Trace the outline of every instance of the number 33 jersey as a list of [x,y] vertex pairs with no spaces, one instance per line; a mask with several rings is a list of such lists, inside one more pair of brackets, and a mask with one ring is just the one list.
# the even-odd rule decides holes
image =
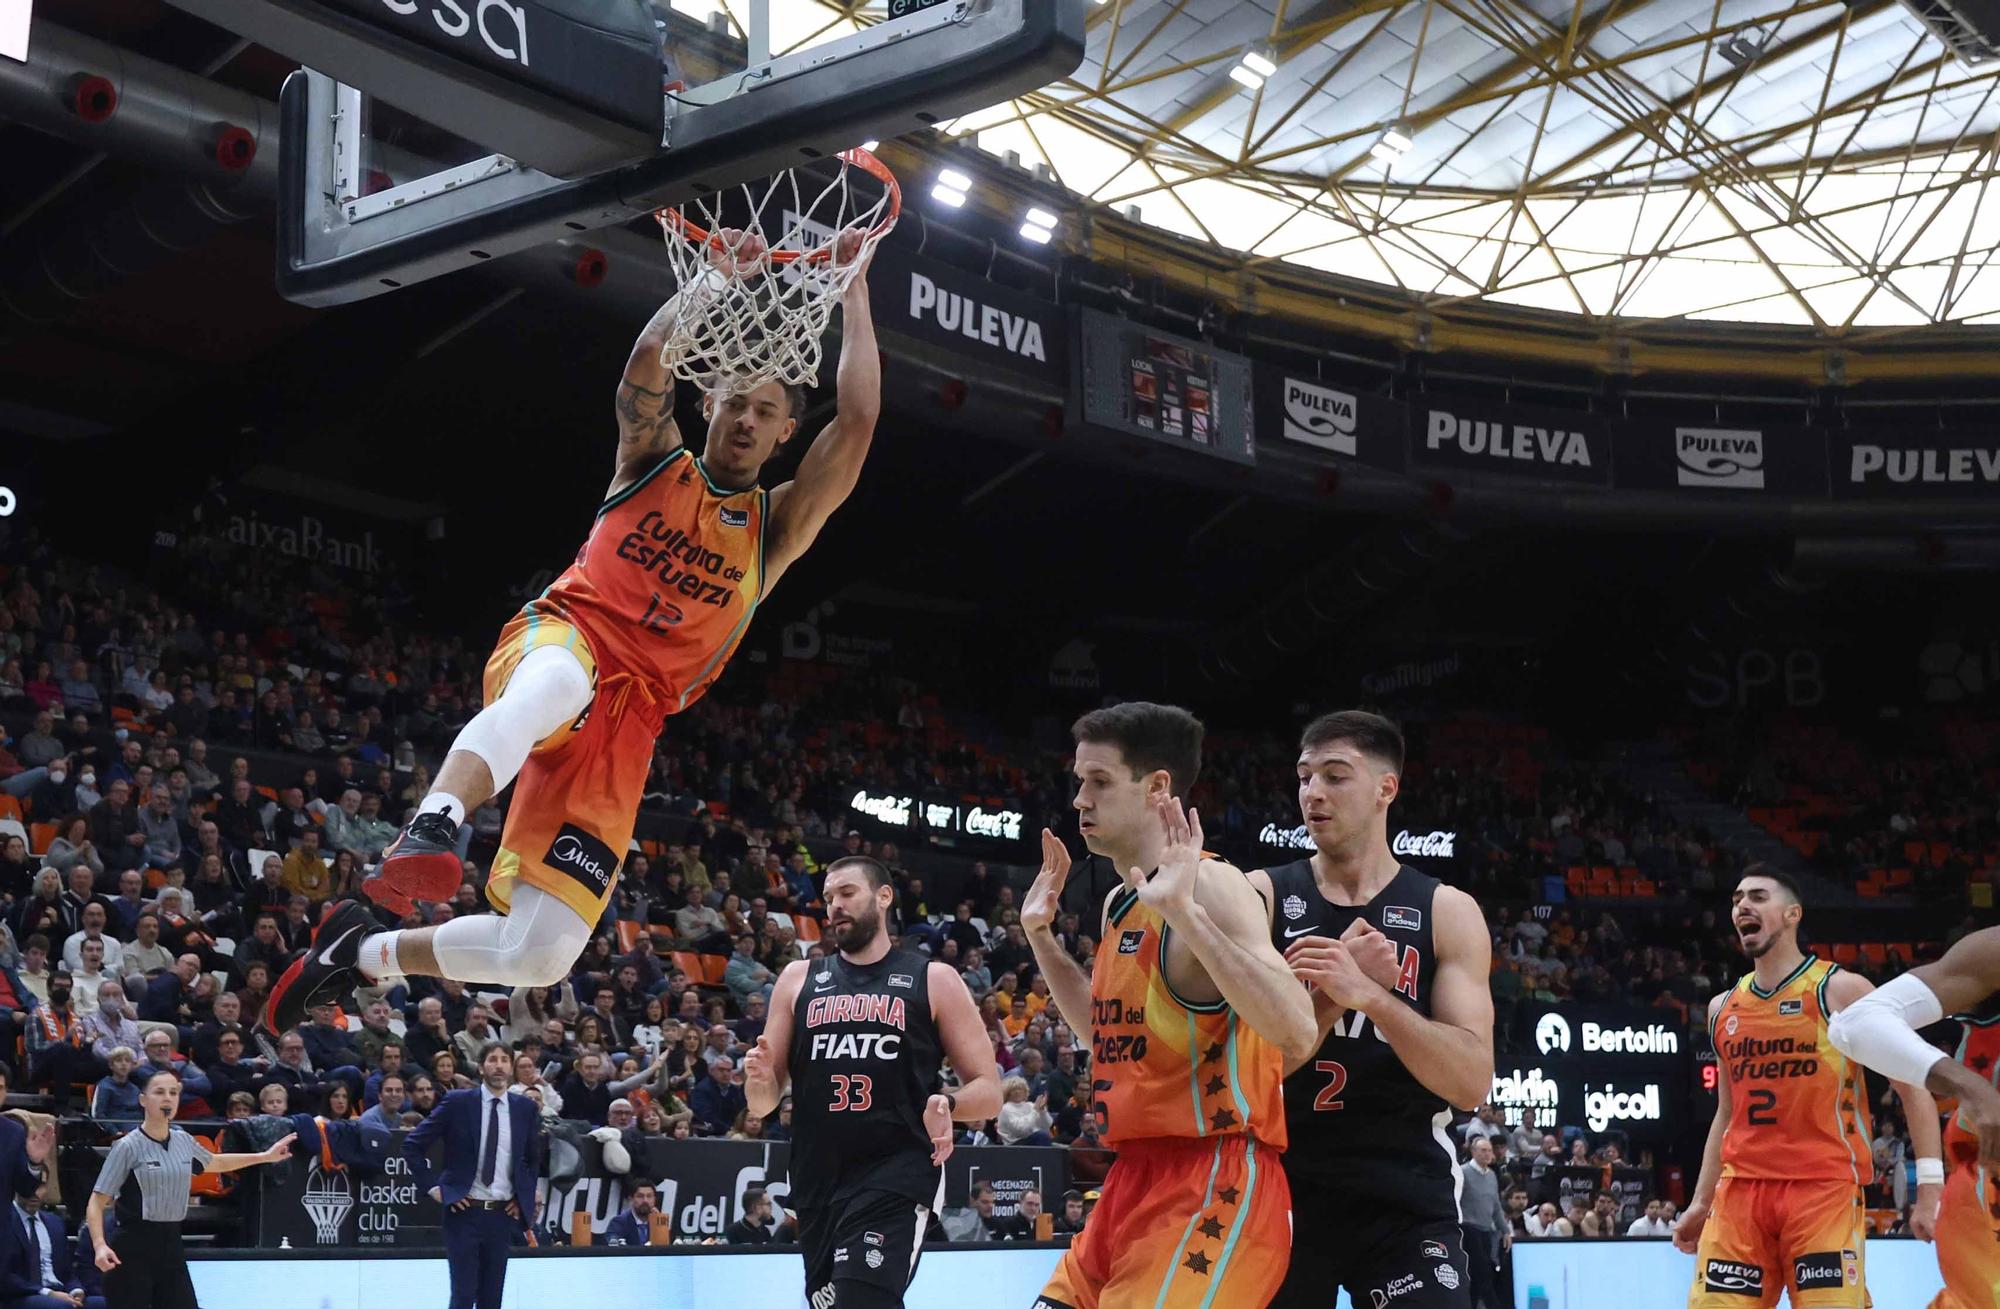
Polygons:
[[768,494],[756,486],[735,490],[713,486],[698,459],[684,447],[667,456],[600,507],[591,531],[572,565],[525,611],[569,623],[582,630],[600,666],[638,676],[660,692],[667,714],[681,712],[701,697],[739,645],[761,596]]
[[873,964],[857,965],[838,955],[809,963],[794,1006],[789,1056],[792,1106],[791,1202],[807,1209],[843,1202],[862,1192],[887,1192],[935,1208],[943,1173],[931,1164],[931,1145],[922,1119],[928,1099],[941,1088],[942,1043],[928,992],[927,956],[899,948]]
[[1286,1142],[1282,1094],[1282,1054],[1223,1002],[1192,1003],[1175,994],[1163,965],[1171,928],[1129,888],[1113,896],[1093,966],[1091,988],[1092,1098],[1102,1137],[1111,1144],[1150,1138],[1195,1138],[1248,1134],[1282,1151]]
[[1873,1175],[1868,1108],[1860,1067],[1843,1056],[1828,1039],[1827,983],[1839,966],[1809,953],[1789,977],[1769,993],[1758,988],[1754,973],[1742,977],[1716,1014],[1711,1036],[1723,1074],[1728,1080],[1732,1111],[1723,1145],[1723,1177],[1841,1181],[1864,1186]]

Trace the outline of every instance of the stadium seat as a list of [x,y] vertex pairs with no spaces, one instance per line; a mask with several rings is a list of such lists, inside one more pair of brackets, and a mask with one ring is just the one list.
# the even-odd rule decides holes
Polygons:
[[1887,950],[1883,942],[1865,942],[1860,945],[1859,950],[1863,964],[1869,967],[1878,968],[1885,966],[1887,962]]
[[1857,945],[1851,942],[1833,943],[1828,949],[1833,961],[1844,966],[1853,966],[1858,961],[1859,953]]
[[618,946],[621,954],[630,954],[635,947],[643,926],[639,922],[620,919],[616,924]]
[[11,819],[19,823],[24,823],[27,816],[20,801],[15,797],[0,792],[0,819]]
[[32,823],[29,828],[30,840],[30,852],[38,855],[46,852],[58,834],[58,824],[51,822]]

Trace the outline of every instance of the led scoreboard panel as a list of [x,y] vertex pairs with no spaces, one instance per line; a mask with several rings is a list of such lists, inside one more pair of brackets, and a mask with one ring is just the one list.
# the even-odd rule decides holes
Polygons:
[[1249,464],[1255,463],[1250,363],[1247,358],[1085,307],[1080,312],[1078,383],[1081,415],[1087,424]]

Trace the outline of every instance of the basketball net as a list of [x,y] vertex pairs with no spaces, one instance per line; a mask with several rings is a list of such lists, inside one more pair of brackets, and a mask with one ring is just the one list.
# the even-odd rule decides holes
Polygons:
[[[825,184],[788,168],[766,182],[749,183],[657,214],[680,291],[679,314],[668,326],[661,362],[677,377],[704,385],[746,389],[771,381],[805,386],[815,383],[822,358],[822,341],[832,309],[899,214],[900,192],[893,174],[866,149],[841,151],[837,173]],[[841,232],[858,231],[860,243],[849,258],[835,260],[835,246]]]

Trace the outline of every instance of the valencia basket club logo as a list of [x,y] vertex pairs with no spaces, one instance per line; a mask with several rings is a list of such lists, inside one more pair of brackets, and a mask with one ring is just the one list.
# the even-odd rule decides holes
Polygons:
[[345,1173],[324,1171],[315,1160],[309,1167],[302,1197],[302,1204],[314,1226],[317,1243],[323,1245],[339,1244],[343,1221],[354,1206],[353,1193]]

